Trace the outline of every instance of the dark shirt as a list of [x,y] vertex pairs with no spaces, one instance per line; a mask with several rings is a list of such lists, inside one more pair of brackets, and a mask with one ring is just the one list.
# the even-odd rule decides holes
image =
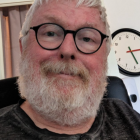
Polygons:
[[0,140],[140,140],[140,115],[136,112],[129,106],[123,102],[119,100],[115,99],[103,99],[99,109],[98,114],[92,126],[89,131],[83,134],[69,135],[63,134],[59,134],[51,132],[46,129],[42,129],[38,128],[28,116],[20,107],[21,103],[0,109]]

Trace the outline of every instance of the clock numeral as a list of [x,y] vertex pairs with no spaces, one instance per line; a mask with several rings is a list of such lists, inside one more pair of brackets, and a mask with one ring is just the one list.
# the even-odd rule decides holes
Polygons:
[[134,68],[135,69],[136,69],[135,65]]
[[135,41],[135,36],[134,39]]
[[121,59],[120,57],[118,61],[121,61]]
[[126,34],[126,38],[129,38],[128,34],[127,36]]
[[118,51],[115,51],[115,55],[117,52]]
[[119,37],[119,40],[121,40],[121,37]]
[[118,46],[118,43],[115,43],[115,46]]
[[127,63],[126,66],[127,68]]

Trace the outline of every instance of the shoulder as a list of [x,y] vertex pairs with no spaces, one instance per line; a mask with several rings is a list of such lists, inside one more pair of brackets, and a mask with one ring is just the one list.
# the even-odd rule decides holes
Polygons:
[[119,107],[125,106],[127,108],[133,108],[126,103],[119,99],[111,98],[104,98],[101,103],[103,105],[107,105],[103,107],[106,107],[104,108],[110,107],[114,107],[112,108]]
[[[111,129],[113,131],[111,128],[115,128],[115,133],[121,134],[121,132],[123,137],[123,134],[128,137],[131,137],[135,135],[135,136],[134,140],[140,138],[140,132],[139,134],[140,126],[140,114],[138,113],[131,107],[127,104],[120,100],[116,99],[103,99],[102,104],[101,102],[101,107],[103,111],[104,127],[107,128]],[[133,132],[132,130],[133,127]]]
[[116,114],[120,114],[120,115],[122,114],[126,116],[130,115],[128,116],[134,116],[139,118],[140,120],[140,114],[137,112],[130,106],[126,103],[121,100],[117,99],[113,99],[109,98],[111,99],[103,99],[101,105],[107,115],[107,113],[111,114],[110,113],[115,115]]
[[132,107],[122,101],[118,99],[103,99],[102,103],[101,104],[101,109],[103,112],[103,129],[105,134],[107,134],[106,137],[109,136],[113,138],[114,139],[131,139],[136,140],[140,139],[140,132],[139,134],[140,128],[140,114],[135,111]]
[[10,121],[14,118],[12,117],[13,113],[13,108],[17,105],[10,105],[12,106],[5,107],[1,109],[0,110],[0,129],[1,129],[6,126],[8,126]]
[[18,115],[17,114],[16,109],[18,105],[16,104],[14,105],[10,105],[12,106],[5,107],[1,109],[0,110],[0,139],[4,139],[2,140],[8,139],[6,140],[11,139],[20,139],[20,137],[18,136],[22,135],[22,133],[20,129],[18,128],[19,122],[17,119],[18,119]]
[[11,105],[0,109],[0,127],[3,121],[3,123],[6,123],[11,120],[12,120],[14,112],[14,108],[16,108],[17,104],[13,104],[15,105]]
[[0,116],[1,118],[4,114],[5,115],[15,107],[15,105],[11,105],[0,109]]

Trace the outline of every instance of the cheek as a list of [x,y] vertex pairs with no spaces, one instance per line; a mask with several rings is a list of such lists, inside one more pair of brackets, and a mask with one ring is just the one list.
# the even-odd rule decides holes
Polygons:
[[85,65],[89,71],[92,76],[94,73],[95,72],[100,75],[101,73],[102,75],[102,73],[105,69],[105,67],[107,60],[106,56],[105,56],[101,54],[98,53],[96,54],[95,55],[92,59],[86,59],[86,63],[85,64],[87,65]]
[[102,68],[103,64],[104,63],[99,62],[99,60],[95,61],[97,62],[92,61],[94,62],[90,63],[89,68],[91,76],[92,75],[96,72],[98,74],[100,74],[102,72],[103,66]]
[[47,60],[54,58],[57,56],[56,53],[56,51],[51,51],[43,49],[40,45],[39,47],[39,45],[35,40],[31,42],[30,43],[28,46],[30,54],[31,59],[35,62],[33,63],[40,63]]

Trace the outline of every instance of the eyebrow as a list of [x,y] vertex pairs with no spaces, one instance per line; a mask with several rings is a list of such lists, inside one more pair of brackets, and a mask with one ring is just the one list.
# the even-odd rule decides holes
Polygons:
[[67,23],[60,18],[52,15],[47,15],[41,18],[44,18],[42,19],[48,20],[53,23],[57,23],[61,25],[65,25]]

